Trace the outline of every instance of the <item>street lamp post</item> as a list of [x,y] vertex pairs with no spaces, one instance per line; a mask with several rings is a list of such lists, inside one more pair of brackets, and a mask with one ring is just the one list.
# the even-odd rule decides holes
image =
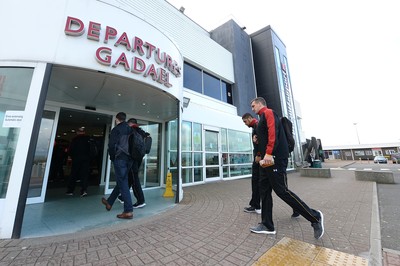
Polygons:
[[360,141],[357,127],[357,123],[353,123],[354,127],[355,126],[357,138],[358,140],[358,144],[360,144]]

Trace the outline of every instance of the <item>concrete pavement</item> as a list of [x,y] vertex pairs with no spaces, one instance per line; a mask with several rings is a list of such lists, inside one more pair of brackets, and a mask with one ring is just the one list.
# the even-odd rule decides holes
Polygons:
[[[300,177],[299,173],[293,172],[288,175],[289,188],[311,207],[323,211],[325,218],[325,235],[319,240],[314,240],[311,224],[303,218],[297,219],[291,218],[291,208],[274,195],[274,220],[277,234],[273,236],[258,235],[250,232],[249,228],[260,222],[260,214],[243,212],[243,207],[247,206],[251,195],[250,178],[215,182],[184,188],[184,200],[172,209],[161,214],[139,220],[130,220],[120,225],[106,228],[89,230],[85,233],[64,235],[53,237],[11,240],[0,240],[0,265],[252,265],[267,251],[285,237],[369,259],[369,265],[380,265],[381,260],[379,256],[380,246],[373,232],[380,231],[375,221],[376,215],[373,210],[376,206],[376,186],[374,182],[356,181],[352,172],[347,170],[333,169],[331,178]],[[349,163],[340,161],[323,163],[323,167],[335,168]]]

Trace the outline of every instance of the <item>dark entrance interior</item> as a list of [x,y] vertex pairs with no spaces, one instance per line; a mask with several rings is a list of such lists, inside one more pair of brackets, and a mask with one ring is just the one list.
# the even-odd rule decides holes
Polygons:
[[[89,181],[89,188],[94,186],[98,187],[101,182],[101,177],[104,177],[103,164],[107,162],[107,160],[103,160],[106,128],[111,125],[112,117],[111,115],[101,114],[93,112],[61,108],[58,121],[54,146],[49,175],[46,197],[47,199],[53,195],[54,189],[61,190],[56,194],[65,193],[71,171],[72,160],[68,155],[68,149],[72,139],[76,136],[77,128],[84,127],[86,134],[94,140],[97,147],[97,154],[91,162]],[[80,187],[78,182],[75,189]]]

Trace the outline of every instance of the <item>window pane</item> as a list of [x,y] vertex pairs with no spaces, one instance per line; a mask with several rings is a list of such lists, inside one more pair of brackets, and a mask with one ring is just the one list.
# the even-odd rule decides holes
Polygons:
[[206,165],[219,165],[218,154],[219,153],[210,153],[206,154]]
[[227,137],[227,130],[225,129],[221,129],[221,151],[224,152],[228,152]]
[[194,182],[204,181],[203,180],[203,168],[194,168]]
[[169,136],[169,142],[170,144],[169,149],[172,150],[177,150],[177,121],[175,120],[171,121],[167,124],[167,136]]
[[182,169],[182,183],[192,183],[192,168],[187,168],[189,169]]
[[231,84],[229,84],[223,81],[221,81],[222,99],[222,101],[230,104],[234,104],[233,103],[232,89]]
[[[25,108],[27,97],[33,73],[33,69],[25,68],[0,68],[0,121],[4,121],[4,116],[7,111],[23,111]],[[20,130],[18,127],[4,127],[3,122],[0,128],[0,198],[5,198],[7,191],[9,179],[14,159],[15,151],[19,136]]]
[[193,145],[194,151],[202,151],[202,131],[201,124],[195,123],[193,123]]
[[211,168],[206,168],[206,178],[220,177],[219,176],[219,167],[209,167]]
[[231,166],[230,169],[230,176],[232,177],[236,176],[245,175],[251,174],[251,165],[245,165],[243,166]]
[[191,151],[192,149],[191,143],[192,135],[191,122],[182,121],[182,150],[185,151]]
[[205,149],[206,151],[217,152],[218,150],[218,132],[206,131],[205,132]]
[[229,157],[230,163],[233,164],[239,164],[248,163],[252,163],[252,158],[253,158],[252,154],[230,154]]
[[246,132],[242,132],[233,130],[229,130],[228,132],[229,146],[229,152],[252,152],[251,134]]
[[198,152],[193,154],[194,158],[194,166],[202,166],[203,162],[202,161],[202,153]]
[[218,79],[206,73],[203,74],[204,80],[204,94],[211,97],[216,99],[221,100],[221,96],[220,79]]
[[202,74],[201,70],[187,63],[184,63],[184,69],[183,78],[184,78],[183,82],[184,87],[191,90],[201,93],[202,93]]
[[182,159],[182,166],[192,166],[192,153],[190,152],[183,152],[181,153]]

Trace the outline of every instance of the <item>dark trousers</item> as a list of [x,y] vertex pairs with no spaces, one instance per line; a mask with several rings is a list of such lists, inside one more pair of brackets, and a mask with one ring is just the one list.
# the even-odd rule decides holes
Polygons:
[[288,189],[287,184],[286,170],[288,162],[288,159],[275,159],[275,163],[273,166],[264,168],[260,167],[260,195],[262,203],[262,210],[261,214],[262,218],[262,223],[270,230],[274,230],[274,225],[272,217],[273,204],[272,197],[272,189],[276,194],[280,198],[306,219],[312,223],[319,221],[320,217],[319,213],[316,210],[312,209],[305,203],[294,193]]
[[134,197],[135,197],[138,204],[142,204],[145,203],[145,200],[141,185],[139,178],[139,174],[138,171],[134,171],[133,167],[132,167],[129,172],[129,176],[128,181],[129,189],[131,186],[133,191]]
[[260,209],[260,202],[259,183],[259,174],[260,174],[259,170],[260,166],[259,163],[253,162],[252,169],[251,188],[252,186],[252,195],[251,199],[249,203],[250,206],[256,209]]
[[81,193],[85,191],[87,191],[88,184],[88,180],[90,173],[90,160],[88,159],[83,159],[77,158],[72,160],[72,163],[71,174],[68,186],[68,192],[74,192],[76,182],[79,178],[81,182]]

